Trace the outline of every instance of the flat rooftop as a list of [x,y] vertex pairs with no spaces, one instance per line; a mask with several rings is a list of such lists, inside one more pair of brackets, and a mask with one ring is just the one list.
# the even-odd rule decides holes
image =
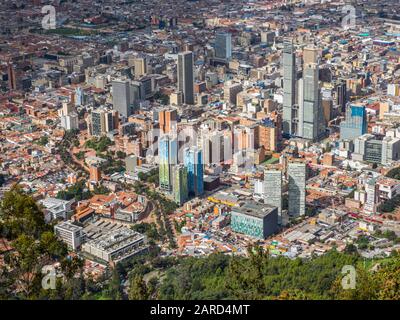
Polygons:
[[249,201],[251,202],[246,202],[243,206],[239,207],[236,207],[231,211],[236,212],[242,214],[251,216],[262,219],[263,218],[273,212],[278,207],[270,206],[272,205],[257,203],[259,202]]

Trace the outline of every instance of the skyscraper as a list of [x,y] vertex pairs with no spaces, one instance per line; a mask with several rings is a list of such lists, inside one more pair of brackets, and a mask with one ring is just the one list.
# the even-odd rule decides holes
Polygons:
[[293,162],[288,164],[288,178],[289,182],[288,189],[288,215],[295,217],[305,215],[305,207],[306,185],[306,163],[301,163]]
[[228,60],[231,58],[232,54],[231,49],[232,43],[231,34],[229,33],[219,33],[216,35],[215,46],[215,57],[221,59]]
[[281,170],[277,169],[266,169],[264,172],[264,180],[263,189],[264,199],[264,203],[271,205],[278,208],[278,223],[281,223],[282,201],[282,174]]
[[367,133],[367,115],[366,111],[365,106],[357,105],[349,105],[346,110],[345,120],[341,122],[340,127],[340,139],[352,140],[366,133]]
[[203,171],[203,167],[202,150],[195,147],[191,147],[189,148],[185,148],[184,153],[184,164],[187,169],[188,173],[188,189],[189,195],[193,195],[197,196],[202,194],[204,190]]
[[174,199],[177,204],[181,206],[182,205],[188,200],[188,176],[187,169],[184,165],[180,164],[173,167],[173,189]]
[[348,101],[347,88],[346,81],[343,80],[337,85],[336,90],[336,103],[340,108],[341,112],[345,112],[346,110],[346,105]]
[[133,114],[135,108],[140,96],[138,91],[135,86],[131,84],[130,80],[113,80],[112,83],[113,109],[119,112],[119,114],[125,117],[128,117]]
[[178,89],[183,95],[183,103],[193,105],[194,103],[194,86],[193,63],[193,54],[191,51],[187,51],[178,54]]
[[170,192],[172,189],[172,179],[173,177],[172,173],[172,169],[173,165],[177,164],[178,150],[178,144],[177,139],[166,135],[160,137],[159,142],[158,152],[159,160],[159,180],[160,188],[165,191]]
[[297,135],[297,126],[295,122],[296,114],[295,106],[296,96],[295,87],[296,89],[296,62],[295,51],[292,40],[284,40],[283,57],[283,132],[288,135]]
[[302,93],[299,97],[300,105],[301,119],[300,123],[301,129],[299,135],[305,139],[316,140],[324,133],[325,124],[320,101],[321,100],[319,86],[319,78],[318,55],[317,49],[313,47],[303,49],[303,59],[304,63],[303,68],[303,80],[300,82],[299,89]]
[[89,119],[89,125],[88,127],[91,135],[96,136],[100,136],[109,132],[117,128],[119,120],[118,116],[118,112],[114,110],[110,111],[103,108],[99,108],[101,109],[93,110]]

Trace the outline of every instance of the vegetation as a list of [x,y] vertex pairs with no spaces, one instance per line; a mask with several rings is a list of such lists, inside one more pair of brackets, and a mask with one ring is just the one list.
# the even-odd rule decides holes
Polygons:
[[67,200],[71,200],[75,198],[76,201],[79,201],[89,199],[92,195],[90,191],[87,188],[84,180],[80,180],[75,184],[69,187],[65,190],[59,191],[56,197],[59,199]]
[[139,172],[138,177],[140,180],[141,181],[158,185],[159,181],[159,171],[158,169],[154,169],[147,173]]
[[[188,258],[168,270],[159,290],[159,299],[358,299],[398,299],[400,292],[394,289],[400,282],[400,260],[397,256],[393,258],[377,272],[373,273],[360,267],[362,259],[356,254],[343,254],[333,250],[322,256],[307,260],[296,259],[292,260],[284,257],[272,258],[265,253],[261,248],[256,247],[249,250],[249,257],[233,257],[221,254],[213,254],[205,258]],[[356,266],[357,280],[356,290],[345,290],[340,286],[342,277],[341,270],[344,265]]]
[[400,195],[397,195],[391,199],[386,200],[381,206],[381,208],[380,208],[382,212],[387,213],[393,212],[400,204]]
[[42,146],[46,146],[48,142],[49,141],[47,136],[42,136],[37,142],[38,145]]
[[141,222],[143,223],[136,224],[132,226],[132,229],[137,232],[144,234],[150,239],[148,240],[152,240],[156,241],[160,239],[160,236],[157,230],[156,224],[154,223],[147,223]]
[[[20,187],[16,186],[6,193],[0,204],[0,227],[1,237],[11,241],[12,250],[4,253],[4,265],[0,272],[0,299],[6,299],[12,297],[23,299],[67,298],[79,297],[73,279],[82,266],[82,262],[78,257],[68,258],[66,245],[57,239],[52,230],[51,226],[45,223],[44,215],[32,197],[24,193]],[[45,291],[41,285],[43,267],[54,263],[59,262],[66,281],[66,285],[59,279],[56,290]]]
[[389,171],[386,175],[387,177],[392,178],[399,180],[400,180],[400,166],[395,168],[394,168]]
[[1,174],[0,175],[0,187],[2,187],[4,185],[5,181],[5,177]]
[[108,137],[104,136],[97,138],[95,137],[85,142],[85,147],[92,149],[99,153],[105,152],[108,148],[109,146],[113,145],[113,143]]

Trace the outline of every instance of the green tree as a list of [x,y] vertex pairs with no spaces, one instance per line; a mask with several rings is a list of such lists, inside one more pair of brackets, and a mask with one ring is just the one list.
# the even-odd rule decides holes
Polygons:
[[146,283],[144,281],[142,276],[138,274],[134,276],[133,276],[130,282],[129,295],[129,300],[146,300],[148,299],[148,295]]

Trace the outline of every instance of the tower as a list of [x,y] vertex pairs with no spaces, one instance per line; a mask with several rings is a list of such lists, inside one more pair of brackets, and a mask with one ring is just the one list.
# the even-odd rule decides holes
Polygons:
[[183,95],[183,103],[193,105],[194,103],[194,87],[193,64],[193,52],[189,51],[178,54],[178,89]]
[[306,163],[301,163],[293,162],[288,164],[288,178],[289,182],[288,191],[289,196],[288,199],[288,215],[295,217],[305,215],[305,207],[306,185]]
[[295,122],[296,114],[295,106],[296,94],[296,61],[295,52],[292,40],[285,39],[284,43],[283,54],[283,132],[288,135],[297,135],[297,126]]

